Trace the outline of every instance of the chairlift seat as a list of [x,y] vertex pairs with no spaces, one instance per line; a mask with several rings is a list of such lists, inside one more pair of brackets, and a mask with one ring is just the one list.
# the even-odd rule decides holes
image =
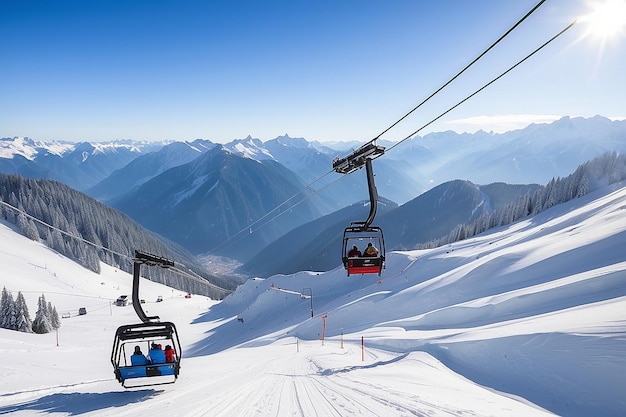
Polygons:
[[361,274],[376,274],[380,275],[382,271],[384,263],[384,257],[378,256],[380,257],[364,257],[348,258],[346,268],[348,275]]
[[134,378],[161,376],[176,375],[176,361],[171,363],[161,364],[142,365],[124,366],[119,368],[119,379],[124,380]]

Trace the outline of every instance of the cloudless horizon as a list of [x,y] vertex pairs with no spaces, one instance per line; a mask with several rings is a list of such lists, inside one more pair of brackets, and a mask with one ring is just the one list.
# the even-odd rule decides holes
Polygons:
[[[220,143],[251,136],[266,140],[285,134],[323,142],[373,139],[461,70],[533,8],[539,1],[394,1],[241,2],[184,0],[179,2],[134,0],[124,1],[7,1],[0,3],[0,36],[3,40],[0,92],[0,137],[26,136],[41,140],[98,141],[125,139],[146,140],[190,140],[201,138]],[[499,132],[569,116],[626,118],[624,105],[626,62],[624,21],[615,22],[616,29],[602,38],[586,18],[602,1],[582,0],[547,0],[521,25],[461,77],[382,138],[395,141],[403,139],[516,63],[575,20],[579,23],[513,71],[418,134],[448,130],[473,132],[480,129]],[[610,0],[626,11],[625,0]]]

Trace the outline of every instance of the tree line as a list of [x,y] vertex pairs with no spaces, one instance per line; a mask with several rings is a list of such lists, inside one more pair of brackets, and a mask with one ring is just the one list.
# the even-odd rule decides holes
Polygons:
[[[214,299],[220,299],[236,287],[237,283],[229,280],[211,275],[186,251],[180,246],[146,230],[124,214],[99,202],[94,199],[59,182],[50,180],[25,178],[19,175],[0,173],[0,201],[8,204],[0,204],[0,218],[15,224],[23,234],[32,240],[41,242],[92,271],[100,273],[100,261],[132,274],[135,249],[154,254],[175,261],[179,269],[186,269],[201,279],[193,279],[175,272],[156,267],[142,269],[142,275],[149,279],[186,292],[206,295]],[[202,278],[219,288],[203,284]]]
[[57,310],[50,302],[46,302],[44,294],[41,295],[38,300],[38,308],[34,320],[31,320],[28,308],[23,294],[19,291],[16,299],[14,299],[11,292],[4,287],[0,299],[0,328],[19,331],[29,333],[36,333],[41,334],[48,333],[60,327],[61,323]]
[[417,249],[426,249],[433,248],[465,239],[481,233],[491,228],[507,225],[528,216],[535,215],[549,208],[583,196],[590,192],[611,184],[626,180],[626,155],[621,155],[616,152],[608,152],[579,166],[575,172],[564,178],[554,178],[544,187],[531,194],[522,195],[514,202],[507,205],[502,209],[488,214],[484,214],[474,222],[467,224],[459,224],[446,236],[420,245]]

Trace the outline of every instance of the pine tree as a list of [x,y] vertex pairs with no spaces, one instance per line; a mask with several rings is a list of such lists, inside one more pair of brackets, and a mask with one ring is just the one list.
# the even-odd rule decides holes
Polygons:
[[32,328],[33,332],[40,334],[49,333],[53,328],[52,324],[50,321],[48,311],[48,306],[45,299],[45,296],[42,294],[38,301],[38,309],[34,320],[32,324]]
[[19,212],[17,216],[16,221],[17,226],[24,235],[27,233],[28,227],[28,220],[24,213],[23,212]]
[[18,291],[18,295],[15,303],[16,307],[17,316],[16,321],[16,330],[28,333],[32,333],[32,321],[31,321],[27,305],[24,297],[22,293]]
[[35,222],[32,219],[28,218],[27,223],[27,227],[26,236],[30,239],[38,242],[40,239],[39,233],[36,226]]
[[2,293],[0,299],[0,328],[5,328],[5,329],[9,328],[9,315],[10,305],[13,301],[11,296],[6,287],[3,287]]
[[54,229],[52,232],[52,248],[63,254],[64,253],[66,252],[65,243],[61,234],[59,230]]
[[545,210],[557,204],[557,190],[556,192],[557,185],[557,181],[553,178],[546,186],[544,193],[545,196],[544,205],[541,210]]
[[1,320],[0,327],[7,329],[14,330],[16,329],[17,315],[16,305],[12,295],[6,288],[3,288],[1,300]]
[[51,322],[53,329],[58,329],[60,326],[60,321],[56,308],[50,303],[52,302],[48,302],[48,310],[47,310],[50,322]]
[[575,197],[578,198],[583,196],[589,193],[590,187],[590,182],[588,177],[586,173],[584,173],[581,178],[579,183],[577,193]]
[[56,307],[53,306],[51,314],[51,321],[54,328],[55,329],[59,329],[61,326],[61,321],[57,311]]

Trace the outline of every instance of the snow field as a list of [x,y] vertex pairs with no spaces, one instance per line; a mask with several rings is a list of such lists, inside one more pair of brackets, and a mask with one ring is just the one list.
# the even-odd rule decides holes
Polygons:
[[[48,249],[13,232],[7,225],[0,223],[0,260],[3,266],[1,283],[13,292],[23,291],[33,315],[37,298],[43,292],[62,314],[86,306],[89,314],[63,319],[56,346],[56,334],[38,335],[0,330],[0,355],[7,359],[0,364],[0,413],[21,416],[55,415],[108,416],[144,415],[161,416],[412,416],[419,415],[530,416],[534,415],[593,416],[623,416],[626,410],[626,355],[623,344],[626,337],[626,191],[623,184],[556,207],[530,219],[454,244],[432,250],[390,253],[382,277],[346,276],[342,269],[249,280],[220,304],[197,295],[185,300],[184,294],[142,279],[140,291],[145,311],[177,324],[184,350],[180,379],[172,385],[124,390],[115,380],[109,358],[115,329],[120,325],[138,322],[132,306],[117,307],[110,304],[120,294],[130,294],[131,276],[104,265],[101,276],[88,272]],[[161,303],[154,302],[159,294],[165,298]]]

